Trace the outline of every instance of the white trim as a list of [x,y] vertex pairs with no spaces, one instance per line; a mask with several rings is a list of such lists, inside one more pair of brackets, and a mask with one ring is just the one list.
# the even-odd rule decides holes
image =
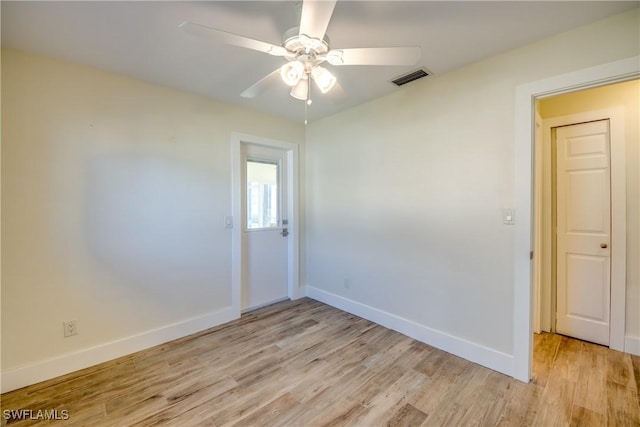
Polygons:
[[437,348],[507,375],[512,375],[512,369],[513,363],[512,356],[422,325],[415,322],[381,310],[346,298],[308,285],[305,288],[307,296],[311,298],[376,323],[390,329]]
[[282,302],[290,300],[289,296],[283,298],[279,298],[254,306],[242,310],[242,314],[250,313],[250,312],[258,310],[262,308],[268,307],[268,306]]
[[534,230],[534,239],[540,239],[540,250],[538,254],[540,281],[540,302],[539,307],[540,331],[550,332],[555,331],[554,318],[551,307],[555,307],[556,295],[553,294],[552,271],[553,264],[552,260],[553,238],[553,208],[552,203],[553,199],[552,188],[552,157],[550,136],[545,129],[545,123],[541,120],[541,126],[537,130],[536,141],[540,143],[540,157],[534,164],[536,178],[541,181],[541,190],[534,202],[537,206],[536,214],[540,222]]
[[[533,257],[534,305],[533,329],[535,333],[540,333],[542,330],[541,307],[543,303],[542,292],[543,288],[542,261],[541,257],[543,244],[541,232],[534,232],[534,239]],[[542,203],[541,205],[543,186],[543,177],[541,173],[536,173],[534,183],[534,198],[535,202],[534,207],[534,230],[542,230]],[[537,172],[542,163],[543,155],[542,130],[543,120],[536,110],[535,118],[534,159],[534,164]]]
[[60,356],[3,372],[1,376],[1,392],[4,393],[92,366],[143,350],[217,326],[235,319],[239,317],[231,307],[226,307],[209,313],[138,334]]
[[[626,160],[625,115],[623,106],[605,109],[549,118],[543,121],[543,135],[545,147],[551,147],[551,130],[556,127],[593,121],[609,119],[610,132],[611,194],[611,252],[610,325],[609,348],[624,352],[625,331],[626,271]],[[551,248],[548,246],[546,254],[551,255]],[[551,278],[547,276],[548,284]],[[544,302],[550,304],[549,300]]]
[[640,56],[633,57],[521,85],[516,88],[515,101],[515,207],[519,217],[514,229],[514,297],[513,340],[514,344],[513,355],[513,377],[528,383],[531,377],[533,343],[532,314],[532,264],[529,258],[532,242],[532,146],[534,125],[535,98],[573,91],[637,78],[640,74]]
[[293,300],[300,297],[299,284],[299,207],[298,203],[299,151],[299,145],[294,143],[280,141],[257,136],[233,132],[231,136],[231,160],[232,182],[231,197],[232,214],[235,223],[232,232],[232,260],[231,265],[232,275],[232,306],[239,317],[241,310],[241,298],[243,274],[242,261],[243,246],[242,232],[243,226],[240,220],[242,216],[241,192],[242,172],[241,168],[242,158],[241,152],[242,144],[258,145],[277,149],[286,150],[287,156],[288,173],[287,180],[288,186],[287,197],[289,238],[287,239],[288,245],[288,297]]
[[640,356],[640,337],[625,336],[624,352],[632,354],[639,356]]
[[243,224],[241,224],[242,213],[241,194],[240,190],[242,181],[241,152],[240,136],[236,136],[232,133],[231,146],[231,163],[232,181],[231,196],[232,216],[234,224],[232,230],[232,242],[231,249],[232,253],[231,266],[231,278],[232,306],[235,313],[241,314],[241,308],[242,258],[242,232]]

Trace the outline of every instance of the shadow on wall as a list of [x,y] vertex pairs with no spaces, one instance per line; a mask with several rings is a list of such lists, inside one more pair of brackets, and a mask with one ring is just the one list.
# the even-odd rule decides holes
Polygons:
[[179,163],[175,159],[171,159],[133,153],[107,155],[91,159],[87,162],[85,190],[86,237],[90,255],[101,264],[117,280],[164,299],[181,297],[185,287],[208,286],[215,282],[217,273],[212,258],[215,254],[216,240],[222,236],[216,236],[213,222],[216,196],[212,192],[211,179],[205,171]]

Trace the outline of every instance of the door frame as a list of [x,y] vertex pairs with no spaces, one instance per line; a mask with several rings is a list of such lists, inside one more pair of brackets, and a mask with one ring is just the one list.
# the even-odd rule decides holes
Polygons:
[[293,300],[300,297],[299,278],[299,202],[298,198],[299,174],[298,170],[299,154],[299,144],[287,142],[241,133],[234,132],[231,135],[231,179],[232,185],[231,198],[233,224],[232,231],[232,256],[231,269],[232,309],[237,316],[241,316],[242,284],[245,278],[243,253],[246,253],[242,237],[242,197],[243,145],[256,145],[285,151],[287,159],[287,214],[289,234],[287,240],[287,281],[288,297]]
[[533,183],[534,176],[533,161],[535,130],[535,100],[539,98],[640,78],[640,56],[632,57],[516,86],[515,101],[515,132],[514,147],[515,167],[514,196],[515,206],[519,218],[514,227],[513,266],[514,271],[513,290],[513,360],[512,377],[528,383],[532,376],[533,354],[533,263],[531,259],[532,244],[534,240],[533,215],[534,200]]
[[[626,151],[624,115],[624,108],[618,107],[550,118],[542,121],[543,161],[551,165],[552,147],[552,128],[609,119],[610,163],[610,190],[611,224],[610,228],[612,249],[610,257],[610,324],[609,347],[624,352],[626,279]],[[555,269],[552,268],[553,260],[556,255],[552,242],[555,237],[552,220],[554,205],[551,186],[556,185],[552,178],[552,171],[549,167],[543,178],[543,193],[550,199],[540,203],[541,199],[536,200],[534,204],[545,206],[542,222],[550,226],[537,230],[536,235],[545,234],[539,257],[540,261],[546,264],[541,282],[544,287],[543,292],[549,297],[541,300],[540,309],[541,330],[555,332],[554,322],[555,316],[554,304],[556,288]],[[543,174],[542,164],[534,166],[536,174]]]

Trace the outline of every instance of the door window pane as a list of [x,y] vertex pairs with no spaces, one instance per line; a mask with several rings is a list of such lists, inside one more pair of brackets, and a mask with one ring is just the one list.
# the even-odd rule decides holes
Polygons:
[[248,160],[247,163],[247,229],[275,228],[278,227],[279,209],[278,182],[278,165],[274,163],[270,163]]

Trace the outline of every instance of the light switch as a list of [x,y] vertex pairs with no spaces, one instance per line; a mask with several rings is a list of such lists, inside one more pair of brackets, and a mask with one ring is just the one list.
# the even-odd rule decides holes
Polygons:
[[233,217],[231,216],[225,216],[224,221],[226,230],[227,229],[232,229],[233,227]]
[[514,225],[515,223],[515,209],[511,208],[504,208],[503,211],[503,223],[506,225]]

